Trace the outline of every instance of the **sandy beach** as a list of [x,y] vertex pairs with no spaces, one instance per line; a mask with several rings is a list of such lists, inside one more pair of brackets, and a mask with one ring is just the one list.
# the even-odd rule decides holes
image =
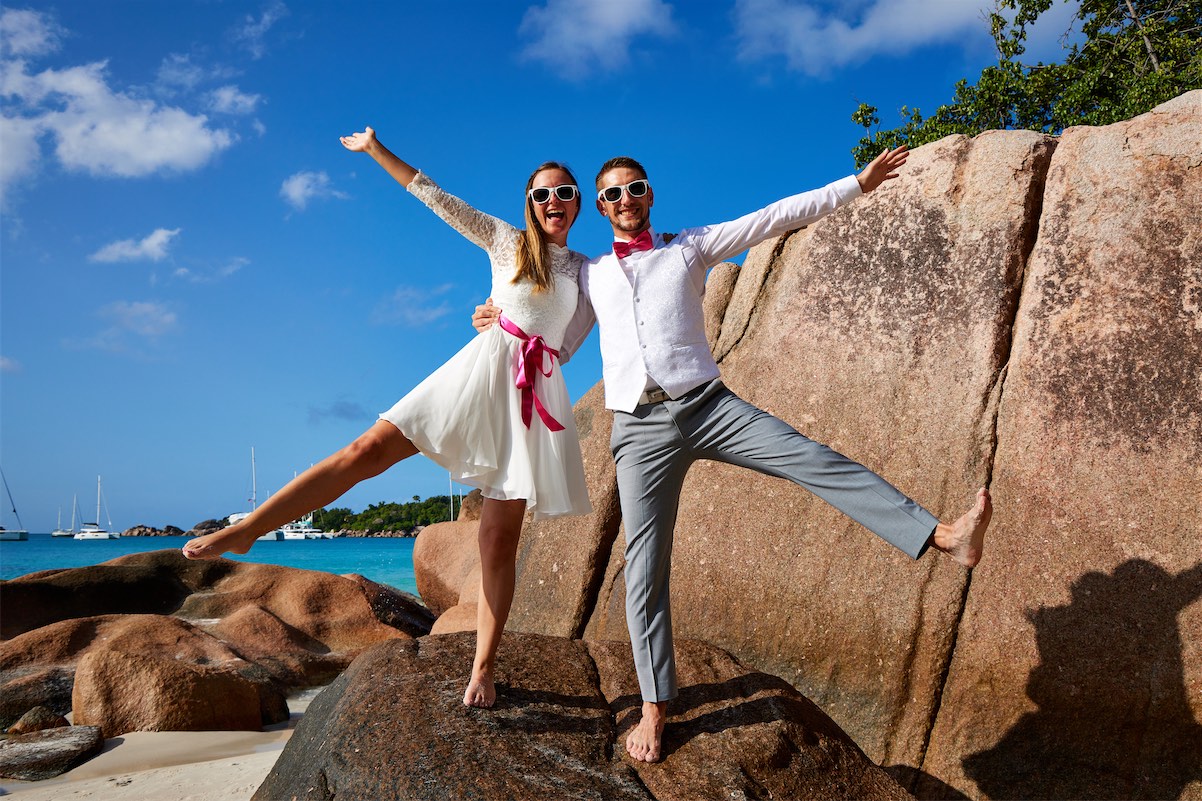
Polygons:
[[106,740],[103,752],[80,766],[55,778],[37,782],[26,782],[0,779],[0,795],[28,801],[65,801],[69,799],[92,799],[98,801],[248,801],[268,774],[318,688],[289,699],[290,720],[258,732],[234,731],[194,732],[134,732]]

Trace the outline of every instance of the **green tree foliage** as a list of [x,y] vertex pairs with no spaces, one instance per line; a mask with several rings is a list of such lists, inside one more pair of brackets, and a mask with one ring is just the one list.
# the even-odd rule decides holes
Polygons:
[[[410,532],[417,527],[450,520],[452,511],[452,498],[448,496],[434,496],[423,500],[414,495],[414,501],[403,503],[381,503],[368,506],[364,511],[357,514],[347,508],[320,509],[314,513],[313,522],[316,527],[324,531],[336,531],[340,530]],[[457,498],[453,513],[458,514]]]
[[902,126],[882,131],[876,107],[862,103],[851,118],[867,131],[852,153],[860,168],[882,151],[906,143],[914,147],[957,133],[971,136],[990,129],[1028,129],[1055,135],[1071,125],[1104,125],[1133,117],[1189,90],[1202,88],[1202,0],[1080,0],[1075,22],[1080,25],[1085,43],[1071,46],[1059,64],[1023,64],[1027,28],[1052,6],[1054,0],[998,0],[989,19],[999,58],[998,64],[986,67],[973,86],[963,79],[956,84],[954,100],[926,118],[918,108],[901,107]]

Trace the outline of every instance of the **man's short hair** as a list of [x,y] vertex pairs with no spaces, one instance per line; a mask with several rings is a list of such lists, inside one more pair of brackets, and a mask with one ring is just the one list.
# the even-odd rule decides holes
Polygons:
[[644,180],[648,178],[646,170],[638,161],[630,157],[624,156],[619,156],[608,160],[603,164],[598,173],[596,179],[596,188],[600,191],[602,176],[611,170],[621,168],[631,169],[637,171]]

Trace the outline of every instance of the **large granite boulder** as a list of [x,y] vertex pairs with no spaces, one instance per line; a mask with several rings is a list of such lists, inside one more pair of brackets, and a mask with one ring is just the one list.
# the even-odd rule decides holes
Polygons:
[[273,707],[284,712],[274,720],[263,720],[261,711],[265,705],[260,693],[270,693],[273,689],[269,683],[257,684],[239,673],[236,664],[211,665],[175,659],[171,655],[152,651],[145,655],[107,648],[96,648],[81,657],[76,670],[73,694],[73,719],[76,724],[99,727],[106,738],[134,731],[260,730],[263,724],[287,720],[287,705],[279,692]]
[[[880,473],[942,518],[954,517],[971,503],[977,486],[992,487],[996,511],[985,560],[972,574],[934,553],[915,564],[793,485],[710,462],[693,466],[682,496],[672,567],[676,635],[714,641],[754,667],[783,677],[821,706],[874,758],[929,796],[1199,795],[1197,722],[1202,719],[1202,605],[1197,600],[1202,484],[1202,254],[1199,236],[1202,93],[1192,92],[1126,124],[1069,130],[1059,139],[1019,130],[945,139],[914,150],[902,177],[812,226],[755,247],[736,273],[715,269],[709,279],[707,336],[733,390]],[[595,515],[527,526],[518,553],[518,587],[509,628],[533,633],[625,639],[622,533],[608,445],[609,421],[597,387],[576,405]],[[1085,692],[1090,713],[1071,701]]]
[[[0,673],[4,694],[25,702],[12,704],[13,714],[22,707],[31,708],[39,696],[30,692],[28,676],[53,668],[71,679],[53,684],[54,694],[47,704],[54,712],[74,711],[74,723],[101,726],[110,737],[139,727],[121,729],[124,719],[108,722],[113,703],[110,698],[129,696],[131,704],[161,720],[174,720],[185,714],[202,721],[207,713],[177,712],[170,708],[177,700],[168,689],[154,688],[153,683],[169,685],[176,667],[197,666],[236,674],[253,689],[239,696],[240,701],[251,699],[245,715],[254,717],[254,728],[288,719],[284,690],[289,685],[261,666],[244,659],[227,644],[186,621],[164,615],[112,615],[63,621],[24,634],[0,644]],[[121,673],[122,659],[112,655],[165,663],[167,676],[152,680],[146,669],[141,676]],[[107,655],[106,661],[88,663],[89,656]],[[219,707],[226,702],[219,699],[213,702]],[[204,727],[197,724],[187,727],[192,730]]]
[[[283,691],[327,682],[366,647],[386,639],[418,636],[428,632],[432,617],[416,598],[358,576],[341,577],[319,572],[222,560],[193,563],[174,550],[131,555],[92,567],[36,573],[0,584],[7,636],[0,644],[0,725],[7,726],[34,706],[43,705],[62,715],[71,710],[73,676],[80,659],[98,647],[133,655],[162,656],[196,665],[237,664],[237,672],[259,688],[259,712],[264,723],[279,720]],[[90,609],[108,610],[114,614],[88,616]]]
[[783,681],[748,670],[719,649],[700,643],[681,643],[682,676],[688,680],[665,736],[665,758],[659,765],[632,764],[620,743],[638,704],[632,662],[624,645],[509,633],[503,637],[498,663],[499,703],[491,711],[465,708],[460,700],[474,651],[474,635],[459,634],[385,643],[370,649],[314,700],[255,798],[492,799],[696,799],[701,798],[904,799],[910,796],[864,756],[858,747],[826,716]]
[[436,616],[457,605],[461,594],[473,574],[478,578],[479,555],[477,540],[479,520],[458,520],[458,521],[434,524],[423,528],[414,542],[413,555],[415,582],[424,604]]
[[1065,130],[1049,169],[1037,243],[1031,255],[1019,305],[998,425],[993,487],[997,503],[989,554],[975,572],[923,770],[977,798],[1202,798],[1202,459],[1202,92],[1192,92],[1128,122]]
[[98,727],[90,726],[71,726],[51,729],[10,737],[0,742],[0,777],[29,781],[39,781],[57,776],[75,767],[99,753],[103,749],[104,739]]

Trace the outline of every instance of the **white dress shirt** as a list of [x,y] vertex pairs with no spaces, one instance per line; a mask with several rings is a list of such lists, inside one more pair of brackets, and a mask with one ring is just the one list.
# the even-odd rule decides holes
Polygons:
[[708,269],[771,237],[808,225],[863,193],[854,174],[818,189],[791,196],[731,222],[683,230],[668,244],[652,230],[653,250],[633,253],[621,261],[610,251],[583,265],[579,279],[580,296],[575,316],[568,326],[561,349],[564,362],[579,347],[596,320],[599,326],[607,409],[632,412],[649,384],[657,384],[673,399],[720,375],[704,334],[703,297]]

